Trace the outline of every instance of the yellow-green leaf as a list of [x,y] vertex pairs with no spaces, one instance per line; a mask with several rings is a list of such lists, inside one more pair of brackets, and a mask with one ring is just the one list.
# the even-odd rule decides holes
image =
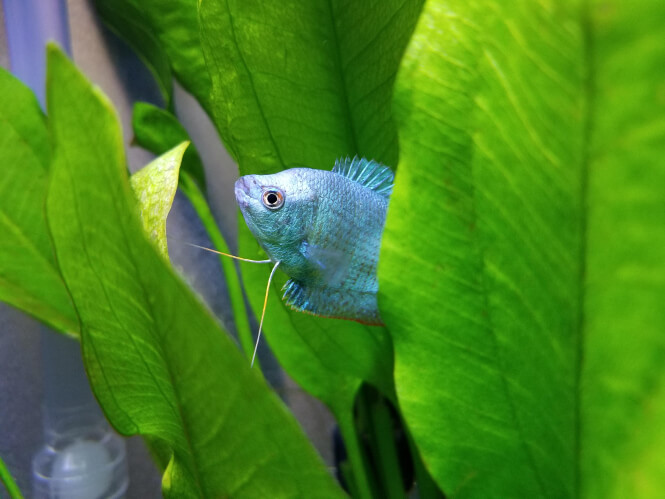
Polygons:
[[144,229],[163,255],[168,259],[168,251],[166,233],[166,219],[171,207],[178,185],[180,163],[190,142],[184,142],[160,156],[131,176],[130,183],[138,202],[140,216]]

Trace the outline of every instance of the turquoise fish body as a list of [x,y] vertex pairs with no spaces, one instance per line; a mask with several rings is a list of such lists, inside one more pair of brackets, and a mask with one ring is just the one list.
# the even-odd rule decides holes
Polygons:
[[250,230],[269,256],[290,278],[283,288],[285,301],[292,309],[322,316],[355,320],[363,323],[377,325],[382,324],[377,305],[377,268],[381,239],[394,176],[390,169],[371,160],[347,158],[336,162],[332,171],[296,168],[269,175],[249,175],[241,177],[235,184],[236,200]]

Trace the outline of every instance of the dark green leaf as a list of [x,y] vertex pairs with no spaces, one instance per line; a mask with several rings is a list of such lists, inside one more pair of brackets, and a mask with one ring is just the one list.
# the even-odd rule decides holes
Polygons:
[[202,41],[213,84],[213,110],[220,133],[237,160],[243,173],[264,173],[299,165],[329,170],[336,158],[356,153],[395,166],[397,158],[396,130],[391,117],[390,100],[394,78],[405,45],[412,30],[422,1],[387,1],[378,6],[363,2],[324,1],[267,3],[258,1],[235,1],[203,0],[201,10]]
[[48,106],[55,156],[47,206],[48,219],[61,268],[81,318],[83,355],[92,387],[109,420],[122,434],[143,434],[156,443],[161,455],[172,453],[162,482],[166,497],[335,497],[341,494],[291,416],[241,354],[205,308],[170,269],[145,236],[135,211],[134,198],[127,178],[121,135],[116,117],[105,97],[91,87],[61,52],[51,46],[48,57]]
[[160,41],[155,34],[142,10],[141,3],[134,0],[94,0],[95,6],[100,15],[109,28],[128,43],[151,72],[155,78],[164,99],[166,108],[171,106],[173,95],[173,87],[171,70],[169,58]]
[[78,321],[56,263],[48,234],[44,212],[50,156],[50,148],[45,120],[36,98],[31,91],[3,69],[0,69],[0,162],[3,166],[3,173],[0,179],[0,267],[0,299],[32,315],[59,330],[72,334],[78,333]]
[[[186,89],[206,108],[210,91],[210,81],[201,49],[198,30],[197,0],[97,0],[96,5],[106,22],[141,55],[156,76],[161,86],[166,86],[166,74],[165,64],[170,64],[171,70]],[[126,19],[130,14],[134,19]]]
[[[280,2],[202,0],[199,13],[202,43],[213,85],[211,106],[216,125],[227,147],[238,163],[241,174],[269,173],[296,166],[330,169],[337,157],[358,154],[395,166],[397,158],[396,130],[391,118],[392,85],[401,56],[422,5],[421,1],[390,1],[377,4],[320,0],[309,2],[288,1]],[[364,474],[359,442],[355,434],[352,408],[355,394],[364,379],[392,396],[392,351],[385,329],[366,327],[356,323],[312,317],[288,310],[280,299],[279,288],[286,280],[279,272],[267,306],[265,329],[272,348],[287,371],[306,389],[323,400],[333,409],[340,425],[354,469],[355,488],[362,497],[369,496],[371,486]],[[244,265],[243,273],[250,301],[256,314],[260,314],[268,270],[258,266]],[[246,258],[262,258],[255,240],[240,220],[239,253]]]
[[181,160],[190,142],[183,142],[153,161],[131,176],[130,184],[138,202],[140,216],[145,232],[156,245],[164,257],[168,258],[168,250],[166,234],[166,220],[172,204],[177,188]]
[[[132,124],[136,142],[146,149],[156,154],[162,154],[181,142],[190,140],[188,133],[172,113],[147,103],[139,102],[134,105],[132,119]],[[181,171],[186,172],[193,178],[204,192],[206,187],[204,168],[196,147],[192,143],[185,152],[182,162]]]
[[[212,105],[216,124],[225,142],[238,162],[241,174],[273,172],[296,165],[330,169],[336,158],[356,153],[395,165],[397,154],[395,127],[391,120],[390,99],[394,77],[401,55],[420,8],[421,2],[385,2],[377,9],[365,3],[328,1],[302,2],[290,1],[273,4],[262,2],[203,0],[200,11],[203,47],[213,83]],[[341,387],[355,391],[360,380],[368,380],[391,394],[391,350],[383,329],[366,327],[355,323],[311,317],[290,311],[281,301],[279,290],[273,289],[266,314],[266,332],[273,349],[289,373],[308,390],[334,406],[338,398],[346,402],[352,398]],[[242,268],[254,312],[260,313],[268,269],[248,265]],[[242,221],[239,245],[242,256],[249,258],[260,257],[258,246]],[[285,279],[279,276],[277,288]]]

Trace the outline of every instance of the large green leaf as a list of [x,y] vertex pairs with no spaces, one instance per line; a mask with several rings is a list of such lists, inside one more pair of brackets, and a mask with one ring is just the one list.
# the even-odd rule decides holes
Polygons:
[[[297,165],[329,169],[338,157],[356,153],[394,165],[397,158],[396,131],[391,119],[390,99],[394,78],[402,52],[417,17],[421,3],[389,1],[377,7],[365,2],[275,2],[203,0],[200,11],[203,47],[213,84],[212,104],[216,125],[238,163],[241,174],[273,172]],[[345,387],[354,393],[360,380],[368,380],[387,392],[391,391],[391,349],[384,329],[366,327],[356,323],[311,317],[288,310],[279,298],[279,286],[286,280],[281,275],[269,301],[266,316],[266,334],[276,354],[289,373],[308,390],[334,406],[338,398],[347,402],[350,398]],[[268,270],[258,267],[244,266],[243,271],[250,301],[257,312],[261,310]],[[239,244],[241,255],[250,258],[259,256],[259,248],[242,221]]]
[[[395,166],[397,158],[396,128],[391,118],[392,87],[401,56],[422,5],[422,1],[350,2],[319,0],[310,2],[292,1],[278,2],[202,0],[199,12],[203,49],[212,81],[211,105],[216,125],[227,147],[239,165],[240,174],[273,172],[296,166],[330,169],[337,157],[358,154]],[[338,320],[318,318],[291,311],[281,302],[279,289],[286,278],[279,272],[267,306],[265,326],[266,336],[281,363],[301,386],[327,403],[337,416],[353,466],[359,495],[369,496],[369,484],[363,483],[358,442],[354,434],[352,405],[361,381],[369,381],[390,396],[392,392],[392,351],[386,330]],[[249,299],[256,313],[260,314],[269,269],[246,265],[242,269]],[[258,245],[241,219],[239,223],[239,253],[245,258],[262,258]]]
[[0,69],[0,162],[3,166],[0,183],[0,299],[31,314],[57,329],[73,334],[78,332],[78,321],[56,264],[48,234],[44,212],[50,156],[50,148],[46,123],[37,100],[30,90],[3,69]]
[[291,1],[275,3],[252,1],[235,1],[203,0],[200,14],[204,52],[213,83],[213,109],[217,126],[243,172],[264,173],[299,165],[329,169],[336,158],[357,153],[395,166],[397,158],[396,130],[391,117],[390,100],[394,78],[404,48],[423,2],[411,0],[405,2],[389,1],[378,5],[367,2],[349,2],[321,0],[310,2]]
[[169,459],[162,484],[167,497],[335,497],[341,494],[288,411],[264,383],[205,308],[173,272],[144,235],[127,176],[121,136],[117,119],[105,98],[89,84],[59,50],[50,47],[48,57],[48,111],[55,154],[46,211],[61,270],[82,321],[81,341],[86,368],[94,391],[109,420],[123,434],[141,434],[153,441],[161,457]]
[[665,11],[662,2],[599,2],[590,17],[577,1],[555,3],[429,0],[405,56],[396,86],[395,101],[400,133],[400,164],[386,228],[380,264],[380,306],[394,340],[396,387],[401,408],[430,471],[446,493],[454,497],[657,497],[665,489],[662,453],[665,401],[662,392],[665,319],[665,254],[664,101],[662,97],[665,49],[660,40]]
[[[390,119],[390,100],[392,84],[402,51],[422,2],[391,2],[380,9],[368,4],[345,4],[320,1],[310,5],[296,3],[267,5],[263,3],[204,3],[203,9],[211,11],[201,15],[209,65],[213,64],[212,76],[220,81],[214,95],[217,124],[227,145],[234,151],[257,156],[258,161],[239,160],[244,173],[281,169],[290,163],[330,168],[336,157],[357,152],[395,164],[397,147],[394,126]],[[299,317],[293,320],[274,296],[270,309],[279,309],[282,316],[268,317],[269,324],[279,323],[293,336],[292,320],[298,321],[306,328],[315,327],[296,339],[300,347],[295,349],[288,345],[290,351],[301,352],[293,362],[296,378],[312,392],[320,395],[339,391],[339,387],[348,385],[330,377],[329,368],[341,373],[352,371],[349,380],[370,379],[386,391],[391,392],[391,355],[385,333],[353,324]],[[255,304],[260,302],[268,272],[248,266],[246,274],[254,285],[251,296]],[[167,11],[178,6],[184,14],[175,35],[191,40],[192,34],[183,34],[191,26],[186,1],[170,2]],[[175,17],[168,13],[161,21],[151,21],[162,39],[171,36],[169,21]],[[263,110],[255,111],[265,105],[280,137],[266,136]],[[247,255],[256,251],[257,247],[243,224],[241,246]],[[145,16],[159,20],[162,5],[142,3],[140,8]],[[313,350],[322,354],[328,368],[307,368]],[[283,72],[279,86],[273,85],[273,76],[282,66],[289,70]],[[282,161],[274,161],[274,147],[277,143],[283,151]],[[182,70],[192,78],[197,77],[196,63]],[[334,342],[320,334],[321,328],[335,331]],[[249,54],[255,58],[250,69],[245,60]],[[239,75],[253,81],[251,86],[237,79]],[[256,135],[263,137],[259,143],[251,143]],[[182,43],[182,47],[194,50],[192,44]],[[122,8],[123,1],[116,0],[116,8]],[[196,97],[206,105],[199,92]],[[232,121],[233,131],[226,125]]]

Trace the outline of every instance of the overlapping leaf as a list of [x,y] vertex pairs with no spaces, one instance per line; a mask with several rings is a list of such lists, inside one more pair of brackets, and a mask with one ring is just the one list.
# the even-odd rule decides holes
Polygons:
[[122,434],[140,433],[154,441],[162,456],[170,458],[163,480],[165,494],[169,497],[303,497],[336,497],[338,489],[288,412],[264,384],[210,314],[171,270],[146,238],[135,212],[134,200],[126,174],[121,135],[116,118],[105,98],[92,88],[60,51],[51,47],[48,59],[48,106],[55,156],[47,206],[48,218],[60,267],[81,319],[83,354],[92,387],[108,418]]
[[37,100],[30,90],[4,70],[0,68],[0,161],[3,165],[0,183],[0,299],[27,312],[57,329],[72,334],[78,333],[78,321],[64,284],[61,280],[48,234],[44,212],[50,157],[50,148],[46,124]]
[[[420,8],[421,1],[391,2],[376,10],[373,5],[336,2],[270,4],[254,2],[218,2],[206,1],[200,15],[209,71],[217,83],[210,106],[195,87],[186,85],[208,109],[214,109],[217,125],[227,146],[234,152],[243,173],[259,173],[296,165],[330,168],[337,156],[358,153],[395,165],[397,148],[395,129],[391,121],[390,99],[393,80],[401,55]],[[293,361],[286,368],[313,393],[323,395],[346,385],[330,378],[329,371],[349,372],[362,379],[369,379],[390,393],[390,355],[384,333],[357,325],[292,316],[275,298],[270,307],[282,315],[267,318],[269,324],[280,324],[279,329],[295,333],[290,321],[297,321],[302,332],[296,340],[286,342],[285,351],[293,352]],[[190,65],[181,64],[179,78],[205,80],[206,75],[197,68],[192,32],[190,1],[175,1],[166,6],[143,2],[140,7],[176,68],[175,59],[193,61]],[[260,269],[248,268],[245,274],[252,285],[251,298],[258,304],[267,274]],[[258,250],[243,223],[241,244],[246,257]],[[313,351],[328,367],[322,370],[306,368]],[[177,11],[183,15],[176,29],[172,22]],[[334,329],[334,342],[321,332]],[[132,32],[117,30],[127,38],[133,37]],[[362,352],[383,352],[369,358]],[[121,8],[123,1],[117,0],[114,8]]]

